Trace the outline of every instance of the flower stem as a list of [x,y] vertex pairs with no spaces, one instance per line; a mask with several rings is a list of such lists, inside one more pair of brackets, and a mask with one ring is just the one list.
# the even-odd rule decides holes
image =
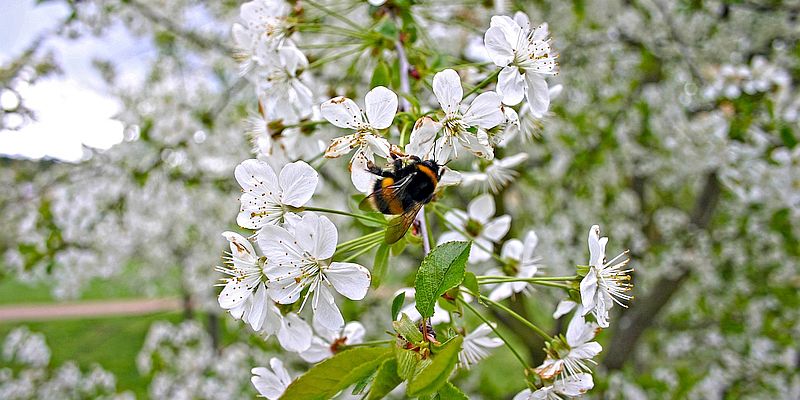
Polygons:
[[478,281],[485,280],[493,280],[491,281],[500,280],[509,282],[518,281],[531,282],[554,281],[579,281],[581,277],[575,276],[543,276],[539,277],[523,278],[504,276],[477,276]]
[[370,243],[375,240],[378,239],[382,240],[385,233],[381,230],[344,242],[340,243],[337,247],[336,253],[341,254],[341,253],[350,251],[355,248],[359,247],[365,243]]
[[394,342],[394,340],[380,340],[376,341],[369,341],[360,343],[350,344],[343,346],[340,347],[344,348],[360,347],[369,346],[378,346],[386,344],[389,344]]
[[525,360],[519,353],[503,335],[495,328],[494,324],[489,321],[481,314],[467,302],[460,298],[458,300],[468,309],[491,328],[497,336],[499,338],[503,341],[506,346],[514,355],[519,361],[522,365],[525,370],[527,370],[530,368]]
[[490,83],[499,75],[500,69],[496,69],[493,73],[488,76],[474,87],[467,92],[462,98],[467,98],[467,97],[488,85]]
[[348,18],[343,15],[328,8],[314,1],[310,0],[305,0],[305,2],[316,8],[333,17],[343,22],[351,27],[357,31],[362,31],[363,28]]
[[380,220],[369,216],[342,211],[319,207],[312,207],[306,206],[303,210],[309,211],[313,211],[334,214],[340,215],[349,216],[354,218],[381,224],[383,225],[387,225],[387,220]]
[[363,51],[365,47],[362,43],[362,45],[356,48],[344,51],[318,59],[308,65],[307,68],[309,70],[323,65],[328,62],[336,60],[347,56],[353,54]]
[[479,295],[480,299],[504,311],[509,314],[513,317],[518,320],[531,329],[540,336],[547,341],[555,340],[543,330],[523,317],[507,307],[499,303],[489,299],[487,296]]
[[381,240],[382,241],[377,241],[369,244],[369,245],[364,246],[364,248],[345,259],[343,262],[350,262],[356,259],[360,256],[370,251],[374,248],[378,246],[383,241]]
[[484,285],[501,283],[514,282],[520,282],[522,281],[543,286],[554,287],[561,288],[567,290],[573,289],[575,288],[564,284],[546,281],[529,281],[517,279],[505,279],[503,280],[485,280],[479,281],[479,285]]

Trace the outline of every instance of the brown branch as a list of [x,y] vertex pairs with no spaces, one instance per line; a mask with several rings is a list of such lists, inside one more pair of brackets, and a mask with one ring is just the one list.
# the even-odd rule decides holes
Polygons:
[[[603,362],[605,367],[612,370],[620,369],[631,357],[635,352],[636,346],[643,333],[654,324],[660,312],[691,274],[691,266],[684,264],[676,265],[678,273],[661,278],[653,287],[650,293],[636,300],[627,311],[621,316],[609,346],[610,350]],[[690,222],[689,230],[707,230],[719,198],[720,188],[716,171],[711,171],[706,176],[703,190],[697,199]],[[686,251],[691,251],[693,246],[692,242],[687,242]]]

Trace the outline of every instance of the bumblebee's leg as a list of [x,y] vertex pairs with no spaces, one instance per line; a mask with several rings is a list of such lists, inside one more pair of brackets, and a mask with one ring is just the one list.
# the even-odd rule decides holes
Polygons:
[[413,161],[417,162],[421,162],[422,161],[418,156],[414,155],[410,155],[409,158]]
[[395,175],[393,171],[386,170],[382,169],[374,164],[372,161],[368,161],[367,165],[367,169],[370,173],[383,177],[394,177]]
[[393,163],[393,168],[395,173],[403,168],[403,162],[401,158],[394,158]]

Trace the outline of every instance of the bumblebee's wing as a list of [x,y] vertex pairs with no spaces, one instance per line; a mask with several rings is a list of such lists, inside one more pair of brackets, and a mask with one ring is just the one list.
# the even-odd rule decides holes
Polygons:
[[[359,203],[359,209],[366,211],[373,211],[382,212],[378,206],[380,200],[381,201],[388,204],[399,204],[400,206],[397,212],[392,212],[391,215],[398,215],[403,213],[402,206],[402,199],[414,174],[412,173],[386,187],[381,188],[373,192]],[[386,180],[390,178],[382,178]]]
[[386,229],[385,238],[385,242],[390,245],[395,243],[403,237],[415,219],[420,210],[423,206],[423,203],[415,203],[412,207],[400,215],[392,219]]

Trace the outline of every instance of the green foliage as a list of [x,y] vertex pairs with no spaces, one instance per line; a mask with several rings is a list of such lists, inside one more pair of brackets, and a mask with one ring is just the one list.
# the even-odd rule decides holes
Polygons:
[[459,389],[449,382],[446,382],[438,391],[436,395],[432,398],[435,400],[468,400],[469,398]]
[[378,288],[381,282],[387,271],[388,267],[389,252],[390,248],[386,243],[381,243],[376,252],[375,258],[372,271],[372,275],[371,286],[374,288]]
[[466,289],[475,294],[480,294],[479,287],[475,274],[471,272],[467,271],[462,284]]
[[382,363],[391,356],[392,352],[390,348],[358,347],[341,352],[313,367],[289,386],[280,399],[284,400],[299,399],[306,400],[331,398],[338,392],[367,377]]
[[408,341],[414,343],[422,341],[423,337],[416,324],[404,313],[399,321],[394,321],[392,324],[396,332]]
[[394,297],[392,304],[391,311],[392,321],[396,320],[403,305],[405,301],[405,293],[400,293]]
[[397,358],[389,358],[381,364],[374,379],[369,393],[366,399],[369,400],[374,400],[381,399],[388,394],[403,381],[398,374],[397,368],[398,366]]
[[464,279],[466,263],[470,253],[471,242],[449,242],[438,246],[429,253],[422,262],[415,279],[416,297],[416,308],[424,318],[431,317],[434,311],[434,305],[438,297],[450,289],[459,285]]
[[376,66],[373,72],[370,83],[370,87],[373,88],[377,86],[383,86],[390,87],[392,82],[391,81],[391,77],[392,75],[389,67],[387,63],[382,60],[381,59]]
[[428,365],[420,370],[409,382],[407,390],[407,394],[412,397],[417,397],[427,395],[434,393],[447,382],[448,377],[455,367],[458,360],[458,356],[463,340],[463,336],[456,336],[441,346],[431,358],[432,362]]

